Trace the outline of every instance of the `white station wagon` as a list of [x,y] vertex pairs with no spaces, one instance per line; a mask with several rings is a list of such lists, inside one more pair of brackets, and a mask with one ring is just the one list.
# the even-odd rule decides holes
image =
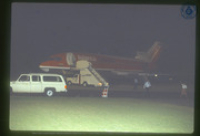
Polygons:
[[15,81],[10,82],[10,87],[11,93],[44,93],[48,96],[53,96],[54,93],[59,92],[67,92],[67,86],[63,77],[61,76],[63,75],[53,74],[36,74],[32,73],[34,74],[21,74],[17,80]]

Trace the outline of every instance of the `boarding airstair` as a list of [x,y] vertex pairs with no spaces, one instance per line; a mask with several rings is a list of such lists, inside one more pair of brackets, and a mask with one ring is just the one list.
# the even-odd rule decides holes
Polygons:
[[108,86],[108,84],[105,80],[95,69],[90,66],[87,68],[91,73],[92,74],[93,74],[99,82],[101,82],[103,86]]
[[76,63],[76,69],[80,70],[84,70],[82,69],[87,70],[88,70],[88,72],[92,74],[93,76],[94,74],[94,76],[98,81],[102,83],[102,86],[108,86],[108,84],[104,78],[93,68],[92,67],[90,62],[83,60],[79,61]]
[[96,79],[97,80],[101,83],[102,83],[103,88],[102,95],[103,98],[107,98],[108,96],[108,91],[109,85],[103,77],[93,68],[92,69],[91,63],[85,60],[81,60],[77,62],[76,65],[76,69],[79,70],[87,70],[88,72],[89,73],[93,75]]

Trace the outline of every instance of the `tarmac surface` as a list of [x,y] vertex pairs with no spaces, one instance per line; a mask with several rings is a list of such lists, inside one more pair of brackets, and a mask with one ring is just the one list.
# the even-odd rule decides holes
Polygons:
[[[140,86],[139,85],[137,89],[132,85],[114,85],[110,86],[107,93],[107,97],[101,99],[118,98],[138,99],[145,100],[147,100],[169,104],[177,105],[181,106],[194,107],[195,102],[194,99],[194,86],[188,86],[188,96],[186,97],[184,96],[180,97],[181,92],[181,88],[179,85],[175,84],[165,85],[166,84],[162,85],[154,85],[154,86],[150,88],[149,93],[148,93]],[[72,86],[68,86],[68,92],[66,93],[57,93],[52,97],[98,97],[102,98],[102,93],[104,89],[103,87],[94,87],[92,86],[86,87],[74,85],[70,85]],[[18,96],[30,96],[45,95],[43,94],[26,94],[16,93],[13,95]]]
[[[122,98],[141,99],[146,99],[151,100],[155,102],[159,102],[184,106],[194,107],[194,87],[192,86],[189,87],[189,89],[187,97],[186,96],[182,96],[181,98],[181,88],[179,85],[175,85],[174,84],[170,85],[158,85],[151,88],[150,89],[148,94],[140,85],[136,90],[133,85],[117,85],[109,87],[107,94],[107,98]],[[61,96],[72,97],[102,97],[102,93],[104,89],[103,87],[91,87],[73,86],[69,86],[68,88],[68,92]]]

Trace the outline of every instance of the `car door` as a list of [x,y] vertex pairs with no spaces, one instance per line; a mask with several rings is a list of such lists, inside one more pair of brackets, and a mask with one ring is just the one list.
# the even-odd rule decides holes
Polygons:
[[31,85],[31,93],[38,93],[42,92],[42,86],[41,79],[40,75],[32,75],[31,78],[31,82],[32,80]]
[[22,75],[15,84],[14,91],[16,92],[29,93],[30,91],[30,75]]

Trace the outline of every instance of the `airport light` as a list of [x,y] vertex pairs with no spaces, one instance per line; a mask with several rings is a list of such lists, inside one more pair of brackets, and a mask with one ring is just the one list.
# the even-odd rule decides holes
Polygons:
[[102,83],[98,83],[99,86],[102,86]]

